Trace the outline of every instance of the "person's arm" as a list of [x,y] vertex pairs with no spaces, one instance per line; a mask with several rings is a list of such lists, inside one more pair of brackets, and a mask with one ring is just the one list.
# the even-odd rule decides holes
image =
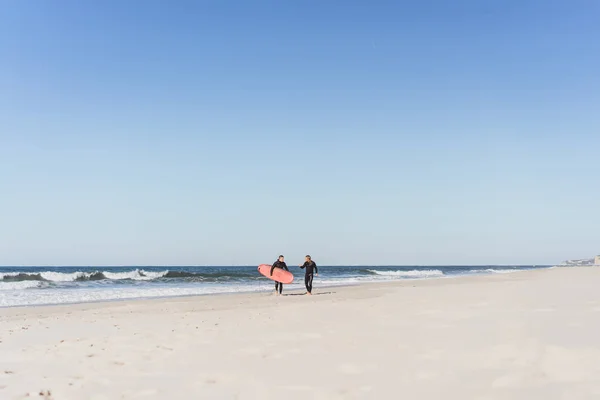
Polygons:
[[307,266],[307,262],[303,263],[305,264],[298,266],[302,269],[303,269]]
[[317,264],[313,262],[314,266],[315,274],[318,275],[318,271]]
[[287,271],[289,271],[289,270],[285,262],[280,263],[282,264],[281,267]]
[[270,276],[274,275],[273,274],[273,272],[276,267],[278,263],[278,261],[277,261],[274,263],[273,264],[270,271]]

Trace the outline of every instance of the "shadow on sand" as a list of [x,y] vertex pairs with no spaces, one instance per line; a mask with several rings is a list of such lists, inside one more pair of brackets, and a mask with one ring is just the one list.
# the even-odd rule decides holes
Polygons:
[[[329,295],[334,294],[337,292],[333,292],[329,291],[330,292],[325,292],[313,293],[312,296]],[[289,294],[283,294],[283,296],[309,296],[305,293],[291,293]]]

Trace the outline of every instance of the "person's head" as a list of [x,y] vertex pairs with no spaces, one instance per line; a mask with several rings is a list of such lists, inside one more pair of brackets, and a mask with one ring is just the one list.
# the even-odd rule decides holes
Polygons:
[[281,254],[278,258],[279,261],[283,262],[284,260],[284,256],[282,255]]
[[309,262],[311,261],[311,257],[310,255],[306,255],[305,258],[306,261]]

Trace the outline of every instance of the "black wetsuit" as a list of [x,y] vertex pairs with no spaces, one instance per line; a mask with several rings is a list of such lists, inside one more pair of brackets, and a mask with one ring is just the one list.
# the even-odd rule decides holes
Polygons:
[[314,273],[318,273],[318,269],[316,264],[315,262],[311,260],[304,263],[300,268],[305,269],[305,285],[308,293],[312,293],[312,287],[313,277]]
[[[286,263],[278,260],[273,264],[271,268],[270,275],[272,276],[275,268],[281,268],[287,271],[289,271],[288,267],[287,267]],[[275,289],[276,293],[278,291],[281,295],[283,287],[283,283],[277,282],[275,282]]]

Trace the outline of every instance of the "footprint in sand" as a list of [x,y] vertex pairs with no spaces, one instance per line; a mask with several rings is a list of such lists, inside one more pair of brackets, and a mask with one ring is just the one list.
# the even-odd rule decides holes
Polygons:
[[50,390],[43,390],[38,393],[39,396],[44,398],[44,400],[51,400],[53,399]]

